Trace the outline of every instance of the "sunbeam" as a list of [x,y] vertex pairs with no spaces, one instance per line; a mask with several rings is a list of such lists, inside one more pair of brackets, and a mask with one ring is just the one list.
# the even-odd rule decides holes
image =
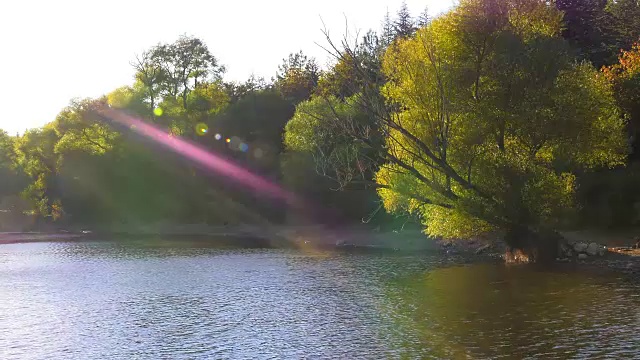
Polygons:
[[164,146],[190,160],[205,166],[207,169],[229,178],[250,188],[259,191],[261,194],[284,201],[290,206],[297,207],[303,205],[301,200],[296,195],[265,179],[233,163],[198,146],[176,136],[171,135],[122,111],[106,106],[97,109],[97,112],[108,120],[128,127],[137,133],[146,137]]

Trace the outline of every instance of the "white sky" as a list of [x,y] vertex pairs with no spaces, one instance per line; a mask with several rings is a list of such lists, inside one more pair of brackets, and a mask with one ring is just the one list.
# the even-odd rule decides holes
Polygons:
[[[322,0],[313,2],[298,0],[112,0],[108,1],[82,0],[3,0],[0,15],[0,67],[2,71],[0,91],[0,128],[14,134],[52,121],[60,110],[74,97],[97,97],[119,87],[133,83],[133,71],[129,64],[136,54],[160,42],[172,42],[181,34],[193,35],[205,41],[213,55],[227,67],[226,80],[244,81],[252,73],[270,79],[283,59],[290,53],[302,50],[308,55],[316,57],[322,66],[328,61],[326,54],[316,43],[324,44],[321,17],[336,40],[345,32],[345,15],[348,20],[350,31],[374,29],[378,30],[387,8],[393,16],[403,0]],[[415,16],[428,6],[430,13],[437,14],[451,6],[453,0],[407,0],[408,7]]]

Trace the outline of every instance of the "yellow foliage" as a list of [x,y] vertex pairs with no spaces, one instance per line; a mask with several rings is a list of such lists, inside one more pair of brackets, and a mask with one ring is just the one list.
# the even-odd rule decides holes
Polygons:
[[[387,129],[386,145],[387,151],[407,166],[403,168],[392,162],[384,165],[376,174],[376,182],[385,186],[378,191],[387,210],[416,212],[421,215],[429,235],[453,238],[468,237],[492,230],[496,224],[528,222],[532,225],[553,226],[572,209],[575,184],[573,170],[605,166],[612,167],[625,163],[627,149],[623,122],[614,101],[611,89],[605,78],[587,64],[577,64],[560,34],[562,15],[552,4],[538,0],[465,0],[457,7],[419,30],[414,37],[397,41],[388,48],[383,60],[383,69],[389,80],[381,91],[390,103],[398,105],[400,111],[393,115],[393,125]],[[463,180],[450,177],[452,171]]]

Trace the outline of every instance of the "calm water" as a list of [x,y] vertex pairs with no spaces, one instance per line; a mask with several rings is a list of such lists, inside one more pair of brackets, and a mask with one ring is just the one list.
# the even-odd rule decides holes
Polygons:
[[509,267],[487,264],[462,266],[443,263],[439,257],[426,255],[335,254],[307,251],[214,249],[194,243],[123,243],[97,242],[0,245],[0,359],[267,359],[336,358],[340,359],[501,358],[640,358],[640,289],[613,276],[571,271],[542,271],[527,267]]

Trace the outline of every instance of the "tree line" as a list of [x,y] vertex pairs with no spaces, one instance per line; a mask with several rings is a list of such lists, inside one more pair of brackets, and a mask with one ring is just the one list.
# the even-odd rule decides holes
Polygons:
[[[242,83],[224,82],[224,69],[202,40],[184,35],[174,42],[155,46],[134,58],[135,81],[98,99],[73,100],[51,123],[18,136],[0,135],[0,194],[4,208],[28,213],[41,224],[137,224],[157,222],[194,223],[285,222],[292,214],[330,223],[370,221],[388,222],[395,217],[420,221],[429,235],[447,238],[466,238],[506,230],[508,242],[515,247],[527,247],[522,239],[596,219],[603,226],[631,225],[638,222],[637,160],[640,155],[640,45],[640,5],[635,1],[465,0],[447,12],[432,19],[426,11],[414,17],[404,3],[394,16],[385,15],[380,32],[371,30],[360,38],[333,39],[327,36],[326,49],[335,61],[329,69],[322,69],[315,60],[297,51],[284,60],[271,81],[253,77]],[[309,208],[307,213],[289,212],[287,206],[210,172],[129,129],[99,117],[94,108],[103,104],[125,111],[165,131],[233,161],[315,203],[325,204],[324,209]]]

